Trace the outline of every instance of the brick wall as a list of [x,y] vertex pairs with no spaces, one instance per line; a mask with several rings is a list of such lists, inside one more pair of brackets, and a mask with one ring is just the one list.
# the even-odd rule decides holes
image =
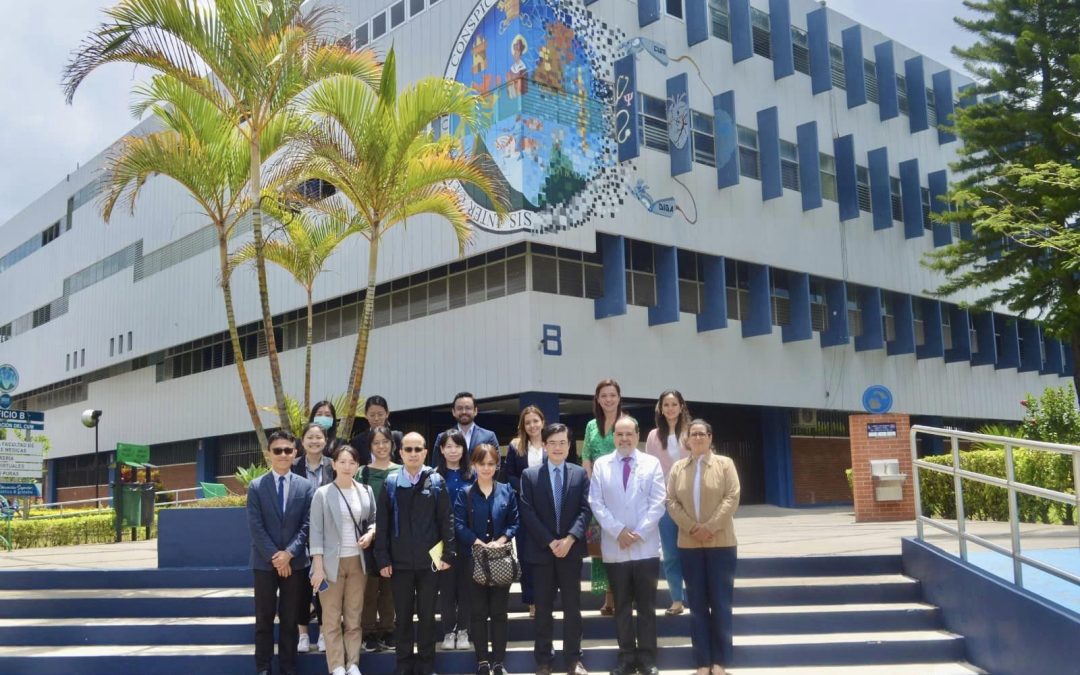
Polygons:
[[851,467],[850,442],[848,438],[831,438],[793,437],[791,441],[795,504],[801,506],[828,503],[852,503],[852,493],[848,486],[844,471]]
[[[163,490],[170,490],[196,487],[196,463],[191,463],[161,466],[160,471]],[[57,488],[57,500],[61,502],[89,499],[94,499],[95,485]],[[109,496],[109,488],[108,484],[101,484],[100,489],[100,496],[104,498]],[[192,499],[196,494],[192,492],[184,492],[179,495],[180,499]]]
[[[94,499],[95,495],[95,489],[93,485],[83,486],[63,488],[58,488],[57,493],[57,501],[62,502],[90,499]],[[110,493],[107,484],[100,486],[99,497],[103,499],[108,498]]]
[[[856,522],[878,522],[911,520],[915,518],[914,496],[910,444],[910,419],[908,415],[894,414],[879,415],[852,415],[849,419],[849,428]],[[875,498],[870,463],[871,459],[899,459],[901,473],[909,476],[902,486],[902,500],[879,502]],[[888,438],[870,438],[866,426],[871,423],[892,423],[896,425],[896,436]]]

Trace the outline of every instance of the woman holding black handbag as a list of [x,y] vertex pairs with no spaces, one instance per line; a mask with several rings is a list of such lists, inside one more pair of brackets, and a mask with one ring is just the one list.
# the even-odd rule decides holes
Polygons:
[[[507,675],[504,666],[508,633],[507,611],[510,585],[514,575],[505,573],[511,564],[519,569],[512,557],[512,540],[520,526],[516,495],[510,485],[494,481],[500,459],[498,450],[490,444],[480,444],[473,452],[470,460],[476,475],[475,483],[459,493],[454,505],[456,536],[459,542],[459,550],[466,558],[461,561],[464,568],[473,570],[471,614],[471,634],[477,660],[477,675]],[[490,565],[481,564],[477,570],[474,562],[491,561]],[[490,620],[490,651],[488,640]],[[487,585],[502,582],[506,585]]]
[[329,672],[333,675],[360,675],[358,664],[362,643],[361,615],[367,578],[365,573],[375,565],[365,554],[370,554],[375,532],[376,503],[371,488],[352,479],[359,467],[359,452],[347,445],[340,445],[333,453],[335,480],[316,491],[311,503],[309,549],[312,557],[311,584],[319,592],[323,611],[323,629],[326,639],[326,655]]

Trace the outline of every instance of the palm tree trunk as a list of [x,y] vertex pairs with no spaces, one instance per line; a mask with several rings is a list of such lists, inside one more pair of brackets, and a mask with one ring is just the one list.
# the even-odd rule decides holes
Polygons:
[[290,429],[288,409],[283,387],[276,340],[273,327],[273,318],[270,310],[264,249],[264,239],[262,227],[261,192],[261,150],[258,136],[252,133],[251,142],[251,165],[252,221],[258,289],[263,322],[263,326],[272,383],[279,415],[279,426],[283,429]]
[[254,430],[261,450],[268,464],[269,458],[267,438],[259,413],[257,404],[252,390],[240,344],[231,290],[231,277],[228,262],[228,239],[224,228],[218,228],[219,261],[222,275],[221,284],[231,345],[234,353],[234,359],[242,390]]
[[368,282],[359,326],[356,349],[348,389],[348,402],[339,432],[339,437],[346,439],[351,438],[353,425],[356,415],[363,378],[370,333],[373,322],[373,312],[375,296],[379,239],[379,224],[373,223],[369,251],[369,267]]
[[307,289],[307,324],[305,366],[304,395],[304,401],[302,412],[305,413],[310,410],[311,404],[310,396],[311,390],[312,366],[313,330],[313,313],[312,288],[310,285]]

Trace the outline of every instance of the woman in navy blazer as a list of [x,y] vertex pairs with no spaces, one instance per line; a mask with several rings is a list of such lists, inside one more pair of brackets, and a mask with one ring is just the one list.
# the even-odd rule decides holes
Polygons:
[[[461,564],[471,571],[473,550],[478,547],[505,545],[514,538],[519,526],[519,518],[516,494],[509,484],[494,481],[500,458],[498,448],[489,444],[480,444],[473,452],[470,459],[476,475],[476,482],[458,494],[454,504],[455,520],[455,532],[462,557]],[[505,675],[504,661],[508,636],[507,612],[509,593],[509,586],[490,587],[474,583],[471,604],[471,635],[476,655],[478,675]],[[488,643],[488,623],[490,619],[490,651]]]
[[[521,474],[531,466],[537,466],[543,463],[545,457],[542,437],[542,431],[546,422],[542,411],[535,406],[529,405],[520,412],[517,434],[514,440],[510,441],[507,453],[503,461],[502,480],[510,484],[516,495],[520,496]],[[530,617],[535,617],[535,610],[531,574],[528,565],[523,565],[521,583],[521,600],[529,609]],[[527,536],[522,522],[518,529],[516,545],[519,551],[524,547]]]

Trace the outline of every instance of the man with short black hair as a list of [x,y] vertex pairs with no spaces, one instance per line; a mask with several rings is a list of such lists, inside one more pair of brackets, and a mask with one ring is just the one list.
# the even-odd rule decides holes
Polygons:
[[255,659],[258,675],[270,675],[274,648],[274,632],[275,614],[279,622],[279,670],[282,675],[295,675],[298,637],[297,618],[302,586],[310,582],[304,574],[297,573],[308,566],[307,547],[310,504],[315,491],[312,483],[291,471],[296,454],[295,437],[285,429],[271,433],[268,440],[272,470],[253,480],[248,487],[246,507],[251,541],[250,564],[253,569],[256,629],[255,640]]
[[[457,429],[461,432],[465,439],[467,447],[462,460],[466,464],[473,450],[481,444],[490,444],[498,450],[500,446],[495,434],[489,430],[476,425],[474,421],[478,411],[475,399],[472,393],[463,390],[454,396],[452,407],[452,414],[457,423]],[[428,462],[429,466],[438,466],[439,452],[443,433],[439,433],[430,454]]]
[[538,675],[551,675],[553,656],[553,607],[556,591],[560,592],[563,612],[563,653],[569,675],[589,675],[582,663],[581,571],[583,559],[587,551],[585,537],[591,514],[588,499],[588,476],[583,468],[566,461],[572,444],[569,430],[564,424],[554,423],[546,426],[541,434],[547,458],[542,464],[526,469],[522,474],[519,510],[528,535],[520,554],[525,563],[531,565],[536,603],[534,656]]

